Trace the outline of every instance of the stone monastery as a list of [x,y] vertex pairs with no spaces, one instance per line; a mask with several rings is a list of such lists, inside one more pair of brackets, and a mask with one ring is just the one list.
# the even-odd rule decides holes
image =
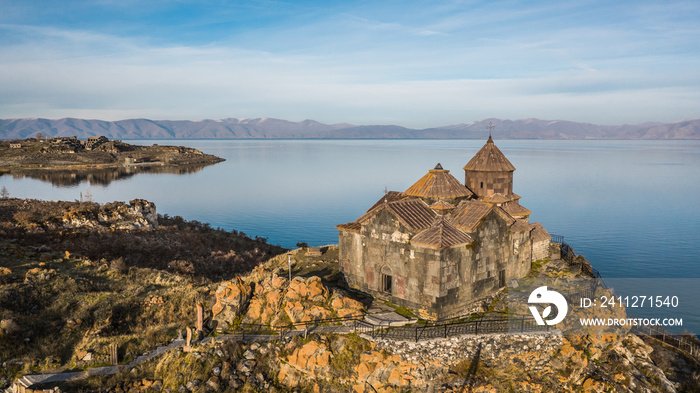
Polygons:
[[353,222],[339,225],[340,268],[350,287],[414,310],[421,318],[436,321],[468,314],[476,303],[496,294],[512,278],[522,278],[530,272],[532,262],[547,257],[551,235],[538,223],[529,223],[530,211],[519,204],[520,196],[512,192],[514,167],[489,136],[488,141],[465,166],[465,184],[461,183],[439,164],[404,192],[389,191],[363,215]]

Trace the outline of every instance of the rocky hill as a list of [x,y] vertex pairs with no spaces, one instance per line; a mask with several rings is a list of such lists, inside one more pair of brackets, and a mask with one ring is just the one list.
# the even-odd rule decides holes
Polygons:
[[[462,336],[416,342],[373,338],[352,333],[337,334],[318,331],[307,336],[287,336],[281,342],[272,330],[271,335],[251,336],[246,340],[217,336],[181,351],[174,351],[113,376],[98,377],[59,385],[65,391],[133,392],[141,391],[214,392],[232,391],[264,392],[494,392],[700,392],[700,366],[695,360],[653,339],[630,335],[495,334]],[[279,256],[260,265],[250,273],[220,284],[209,292],[216,329],[226,333],[236,324],[257,323],[267,326],[341,315],[346,309],[351,315],[368,312],[361,303],[310,271],[307,278],[297,276],[290,282],[282,274],[286,266],[286,256]],[[315,260],[298,249],[293,255],[295,268],[315,266],[316,273],[327,274],[337,262],[333,259]],[[539,269],[562,276],[575,273],[561,270],[561,265],[546,264]],[[333,247],[326,252],[333,255]]]
[[558,120],[525,119],[517,120],[488,119],[467,123],[421,129],[412,129],[395,125],[380,125],[324,124],[311,120],[296,122],[270,118],[242,119],[232,118],[217,120],[185,121],[136,119],[109,121],[67,118],[54,120],[48,119],[0,119],[0,139],[25,139],[40,132],[50,137],[65,137],[76,135],[80,138],[103,135],[113,139],[181,139],[214,138],[242,139],[255,138],[264,139],[287,138],[360,138],[483,139],[487,131],[486,127],[492,122],[499,139],[700,139],[700,119],[693,119],[672,123],[648,123],[629,125],[600,125]]
[[127,361],[158,345],[166,342],[195,320],[193,309],[196,299],[205,297],[215,283],[249,271],[263,260],[285,251],[280,247],[268,245],[264,239],[252,239],[240,233],[216,230],[197,222],[186,221],[179,217],[158,216],[152,203],[141,200],[105,204],[70,202],[52,202],[17,199],[0,199],[0,392],[19,375],[47,370],[62,370],[103,365],[109,357],[109,344],[120,342],[120,357]]
[[[155,206],[144,200],[104,205],[7,199],[0,201],[0,391],[19,376],[41,372],[89,369],[110,364],[110,348],[116,345],[119,363],[123,366],[199,325],[207,338],[186,344],[114,374],[31,387],[73,392],[219,392],[228,391],[269,392],[583,392],[700,392],[700,365],[696,360],[652,338],[630,335],[494,334],[461,336],[420,341],[398,341],[362,335],[337,322],[337,318],[358,318],[375,309],[371,298],[345,289],[338,273],[338,249],[332,246],[311,250],[300,249],[279,255],[284,250],[240,234],[214,230],[204,224],[155,215]],[[568,270],[566,263],[545,260],[533,266],[533,274],[564,278],[581,274]],[[485,312],[498,313],[507,311],[496,297]],[[304,323],[320,325],[304,335]],[[289,281],[287,269],[291,257],[293,278]],[[200,323],[195,312],[199,304],[203,311]],[[279,327],[289,327],[286,333],[281,341]],[[246,337],[229,334],[248,330]]]

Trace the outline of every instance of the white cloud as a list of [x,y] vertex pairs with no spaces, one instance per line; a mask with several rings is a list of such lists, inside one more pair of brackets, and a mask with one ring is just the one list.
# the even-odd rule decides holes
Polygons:
[[[428,23],[387,22],[362,17],[329,18],[291,32],[287,42],[282,31],[276,31],[285,50],[254,50],[268,46],[235,38],[208,45],[156,44],[149,37],[124,37],[75,29],[0,25],[14,40],[0,41],[0,117],[90,117],[111,120],[133,117],[187,119],[238,117],[280,117],[295,120],[310,118],[326,122],[393,123],[416,127],[436,126],[494,117],[563,119],[611,124],[646,121],[672,121],[700,115],[700,78],[697,52],[684,54],[684,58],[646,48],[659,42],[635,30],[589,27],[561,28],[554,32],[530,31],[475,35],[470,24],[485,25],[482,14],[464,14],[457,18],[433,20]],[[356,22],[351,40],[340,42],[353,28],[339,25],[340,32],[331,31],[332,21]],[[498,23],[523,17],[513,10],[488,23]],[[328,31],[328,37],[311,37],[312,43],[291,41],[299,37]]]

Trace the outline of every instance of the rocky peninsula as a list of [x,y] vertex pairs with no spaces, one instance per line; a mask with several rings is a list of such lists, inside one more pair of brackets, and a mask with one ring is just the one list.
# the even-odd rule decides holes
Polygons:
[[225,160],[213,155],[203,153],[197,149],[179,146],[162,146],[155,144],[148,146],[133,145],[117,140],[110,140],[104,136],[87,138],[87,140],[80,140],[76,137],[64,137],[46,138],[40,135],[39,137],[20,140],[0,141],[0,173],[9,173],[18,170],[69,170],[73,171],[86,170],[95,170],[111,168],[165,167],[176,168],[185,166],[214,164]]
[[[268,244],[266,239],[210,228],[207,224],[157,214],[154,203],[138,199],[125,203],[52,202],[18,199],[0,199],[0,391],[107,392],[222,392],[227,391],[368,392],[700,392],[700,364],[697,359],[653,337],[638,334],[566,335],[555,332],[540,334],[465,334],[419,341],[392,339],[357,329],[357,322],[390,311],[411,317],[411,312],[348,289],[338,271],[338,246],[287,250]],[[560,260],[547,258],[533,265],[533,275],[563,278],[582,274]],[[483,314],[508,312],[497,296],[483,309]],[[425,320],[404,328],[420,328]]]

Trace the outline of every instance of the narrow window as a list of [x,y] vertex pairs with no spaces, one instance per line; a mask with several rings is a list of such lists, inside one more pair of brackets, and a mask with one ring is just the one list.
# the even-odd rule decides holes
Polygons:
[[483,182],[480,183],[480,188],[484,189],[483,188]]
[[382,277],[382,291],[386,292],[390,294],[392,293],[392,276],[383,274]]

